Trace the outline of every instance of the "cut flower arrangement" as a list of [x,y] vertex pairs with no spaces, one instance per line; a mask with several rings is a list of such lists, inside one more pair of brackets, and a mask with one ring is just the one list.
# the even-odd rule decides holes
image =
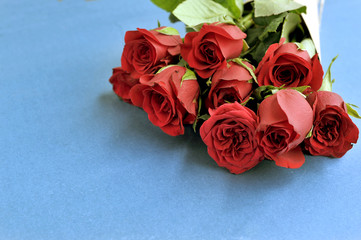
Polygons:
[[[184,134],[184,126],[190,124],[207,146],[210,157],[221,167],[228,169],[231,173],[240,174],[252,168],[265,159],[274,161],[276,165],[288,168],[300,168],[305,161],[304,153],[341,158],[357,142],[359,131],[348,115],[360,118],[353,104],[346,104],[342,97],[332,91],[331,64],[325,72],[320,62],[320,52],[316,36],[305,21],[310,3],[306,6],[292,0],[254,0],[245,3],[241,0],[152,0],[152,2],[170,13],[171,22],[182,21],[185,25],[187,32],[183,39],[175,28],[162,26],[149,30],[139,28],[125,33],[125,44],[121,58],[121,67],[114,68],[110,81],[116,94],[124,101],[143,109],[148,115],[149,120],[167,134],[175,136]],[[318,19],[315,15],[315,25],[319,25]]]

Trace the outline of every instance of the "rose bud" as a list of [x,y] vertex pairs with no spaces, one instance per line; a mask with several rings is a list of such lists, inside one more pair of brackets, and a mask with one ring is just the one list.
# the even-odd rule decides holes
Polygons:
[[278,87],[282,86],[287,87],[310,86],[315,92],[321,87],[323,78],[323,70],[317,54],[314,55],[311,59],[307,51],[299,49],[295,43],[284,43],[285,39],[281,39],[280,43],[276,43],[271,45],[266,52],[262,60],[258,66],[255,73],[260,86],[266,85],[270,85]]
[[[231,61],[228,67],[224,69],[220,69],[216,71],[212,78],[211,88],[206,100],[206,104],[207,108],[216,108],[225,103],[236,102],[242,103],[246,101],[249,97],[252,92],[252,83],[248,82],[253,79],[248,70],[236,63]],[[253,66],[246,62],[243,63],[252,69],[253,69]]]
[[123,69],[131,73],[133,78],[139,78],[141,75],[154,73],[161,68],[171,63],[175,56],[180,55],[180,45],[182,42],[180,35],[169,35],[158,32],[165,29],[165,27],[161,27],[153,30],[139,29],[136,31],[127,31],[125,35],[125,44],[121,60],[121,62]]
[[138,83],[138,79],[133,79],[130,74],[125,71],[124,71],[122,67],[116,67],[118,68],[113,68],[113,74],[110,78],[109,80],[110,82],[113,86],[113,90],[115,94],[119,96],[122,100],[126,102],[131,103],[130,97],[129,93],[131,88]]
[[134,105],[143,108],[145,112],[147,112],[149,120],[155,125],[161,128],[166,133],[172,136],[184,134],[184,128],[183,124],[193,124],[196,118],[198,108],[199,86],[195,74],[191,71],[183,67],[174,65],[170,65],[160,70],[160,72],[156,74],[143,75],[140,79],[140,83],[133,87],[130,92],[131,99]]
[[357,127],[352,121],[348,115],[346,106],[342,98],[336,93],[325,91],[319,91],[308,96],[307,100],[308,100],[312,107],[314,112],[314,124],[311,137],[305,140],[305,148],[313,155],[331,156],[340,158],[349,150],[352,148],[352,143],[357,143],[359,131]]
[[227,64],[226,60],[239,57],[242,51],[243,45],[243,41],[246,37],[246,34],[241,31],[237,26],[220,23],[214,23],[212,24],[204,24],[199,32],[190,32],[185,35],[184,43],[181,47],[181,55],[191,67],[195,69],[195,70],[201,78],[208,78],[217,70],[221,68],[226,68]]
[[200,134],[202,139],[207,146],[209,155],[214,159],[219,166],[227,168],[231,173],[238,174],[242,173],[252,168],[265,158],[264,157],[257,144],[256,138],[257,118],[256,114],[248,108],[236,102],[223,105],[214,110],[210,109],[210,118],[203,123],[200,129]]
[[258,142],[266,157],[275,161],[276,165],[289,168],[298,168],[305,162],[305,158],[299,145],[305,138],[312,126],[313,118],[313,113],[311,107],[303,96],[295,90],[288,89],[278,91],[278,92],[262,101],[258,110],[259,120],[259,124],[257,131]]

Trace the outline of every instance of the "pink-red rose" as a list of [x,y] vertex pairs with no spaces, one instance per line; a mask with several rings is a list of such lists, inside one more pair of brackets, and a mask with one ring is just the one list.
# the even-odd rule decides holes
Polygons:
[[270,85],[278,87],[282,86],[287,87],[309,86],[316,91],[321,87],[323,78],[323,70],[317,54],[314,55],[311,59],[307,51],[299,49],[295,43],[284,43],[284,38],[278,43],[272,44],[266,52],[262,60],[259,64],[255,72],[260,86],[266,85]]
[[[236,102],[242,103],[246,101],[249,97],[252,92],[252,83],[248,82],[253,79],[248,70],[238,64],[234,62],[228,62],[229,66],[224,69],[220,69],[213,75],[212,80],[211,87],[210,91],[206,100],[206,107],[212,109],[216,108],[225,103]],[[243,63],[252,69],[253,69],[253,66],[246,62]]]
[[336,93],[325,91],[319,91],[308,96],[307,98],[313,109],[315,116],[313,127],[312,136],[305,140],[305,148],[313,155],[317,155],[337,157],[342,157],[346,152],[352,148],[352,144],[357,142],[359,133],[357,126],[352,121],[348,115],[346,106],[342,98]]
[[259,144],[265,155],[268,158],[275,161],[276,165],[289,168],[298,168],[305,162],[305,158],[299,145],[305,138],[311,129],[313,120],[313,113],[312,109],[304,97],[296,90],[288,89],[286,90],[281,90],[262,101],[258,109],[259,123],[257,130],[257,135]]
[[109,80],[112,85],[113,85],[113,89],[114,93],[124,100],[126,102],[131,103],[130,97],[129,93],[131,88],[139,82],[138,79],[135,79],[131,77],[130,73],[124,71],[122,67],[116,67],[118,68],[113,68],[113,73]]
[[134,105],[143,108],[145,112],[147,112],[149,120],[155,125],[161,128],[166,133],[172,136],[184,134],[184,128],[183,124],[191,124],[195,121],[197,114],[198,106],[199,86],[194,74],[194,78],[188,78],[182,79],[186,72],[186,68],[179,66],[169,66],[162,69],[158,74],[143,75],[140,79],[140,83],[133,87],[130,92],[131,99]]
[[186,34],[184,43],[181,47],[181,55],[191,67],[195,69],[195,70],[201,78],[208,78],[217,70],[221,68],[226,68],[227,64],[226,60],[239,57],[243,47],[243,41],[246,37],[246,34],[241,31],[237,26],[220,23],[215,23],[211,24],[204,24],[199,32],[191,32]]
[[220,167],[225,167],[232,173],[239,174],[252,168],[265,158],[258,147],[256,139],[257,117],[253,111],[236,102],[223,105],[214,110],[209,109],[211,117],[204,122],[200,129],[200,134],[204,142],[207,146],[209,155],[213,158]]
[[165,28],[163,27],[152,30],[140,29],[136,31],[127,31],[125,35],[125,45],[121,59],[121,63],[124,70],[131,73],[133,78],[139,78],[141,75],[155,73],[159,69],[171,63],[176,56],[180,54],[180,45],[182,42],[180,35],[167,35],[156,31]]

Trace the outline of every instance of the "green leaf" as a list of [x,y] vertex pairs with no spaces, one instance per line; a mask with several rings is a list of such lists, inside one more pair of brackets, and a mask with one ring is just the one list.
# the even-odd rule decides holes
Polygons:
[[273,94],[274,90],[279,90],[278,88],[270,85],[265,85],[267,86],[261,86],[255,89],[253,93],[254,98],[258,101],[260,102],[267,97]]
[[254,27],[256,28],[251,28],[247,30],[247,36],[245,41],[247,42],[249,46],[253,46],[259,41],[258,36],[259,36],[263,33],[264,29],[263,27]]
[[360,108],[358,106],[354,104],[348,103],[350,106],[357,108]]
[[254,69],[252,69],[249,67],[242,61],[245,61],[239,58],[235,58],[235,59],[230,60],[238,64],[247,70],[250,74],[256,83],[258,84],[257,77],[255,76]]
[[192,80],[197,79],[195,74],[192,70],[188,69],[186,69],[186,71],[182,78],[181,83],[182,85],[183,81],[188,80]]
[[182,3],[178,5],[178,6],[173,12],[174,16],[176,17],[188,26],[192,27],[199,26],[204,23],[209,23],[220,22],[224,23],[235,24],[232,18],[232,13],[227,9],[221,5],[211,0],[187,0]]
[[208,114],[204,114],[200,116],[197,118],[205,121],[209,119],[210,117],[210,115]]
[[311,87],[309,86],[300,86],[298,87],[294,87],[290,88],[293,89],[301,93],[302,93],[307,89]]
[[[261,101],[266,98],[276,93],[280,90],[285,89],[289,89],[283,85],[279,87],[277,87],[270,85],[263,85],[265,86],[260,86],[254,90],[253,95],[254,96],[256,100]],[[308,86],[302,86],[298,87],[289,88],[298,91],[303,97],[307,97],[303,94],[303,91],[310,87]]]
[[158,28],[161,27],[161,24],[159,20],[157,20],[157,24]]
[[188,66],[188,63],[182,58],[181,58],[177,65],[179,66],[186,67]]
[[259,63],[265,55],[266,52],[270,45],[274,44],[279,42],[281,33],[279,32],[275,32],[277,33],[269,33],[269,36],[264,40],[258,43],[259,44],[254,46],[256,46],[255,49],[250,52],[250,54],[255,61]]
[[249,28],[247,32],[248,38],[247,36],[246,40],[251,47],[248,51],[242,53],[242,57],[250,54],[253,59],[258,63],[261,61],[270,45],[279,42],[281,34],[281,32],[279,29],[284,20],[288,13],[280,13],[282,14],[271,16],[254,18],[254,21],[257,27]]
[[165,66],[159,69],[156,73],[157,74],[170,67],[175,66],[177,65],[170,64],[170,65]]
[[306,6],[302,6],[302,7],[297,9],[291,10],[288,12],[294,13],[300,15],[303,13],[306,14],[307,12],[307,7]]
[[357,106],[352,104],[346,103],[347,109],[347,113],[351,116],[356,118],[361,119],[361,116],[359,114],[353,107],[357,107],[358,108]]
[[337,59],[338,55],[337,56],[333,58],[324,77],[321,87],[318,91],[332,91],[332,84],[334,81],[335,80],[331,80],[331,67],[334,61]]
[[189,80],[195,80],[197,79],[195,73],[192,71],[188,69],[186,69],[186,73],[184,75],[183,74],[182,81]]
[[199,31],[202,25],[198,25],[198,27],[190,27],[186,26],[185,29],[186,29],[186,33]]
[[186,71],[185,73],[182,77],[181,81],[180,86],[182,86],[183,82],[187,80],[197,80],[197,78],[194,72],[191,70],[187,68],[186,67]]
[[258,36],[258,37],[260,41],[264,41],[269,35],[269,33],[276,33],[278,28],[283,21],[287,14],[286,13],[282,13],[277,17],[273,19],[265,29],[262,34]]
[[179,19],[175,17],[172,13],[171,12],[169,16],[169,20],[171,23],[175,23],[181,21]]
[[296,28],[302,21],[302,20],[299,14],[292,13],[288,13],[283,24],[281,38],[284,37],[286,40],[286,42],[290,42],[289,36]]
[[224,7],[228,9],[233,16],[233,18],[238,19],[242,16],[243,10],[243,0],[213,0],[216,2],[220,4]]
[[155,30],[158,32],[166,35],[179,35],[179,32],[174,28],[170,27],[166,27],[164,28]]
[[243,45],[242,52],[245,52],[250,48],[247,42],[243,39]]
[[259,17],[255,17],[254,20],[255,24],[257,24],[257,25],[266,27],[267,26],[275,19],[279,17],[282,14],[277,14],[279,15],[265,16]]
[[305,39],[300,43],[295,43],[298,47],[298,49],[305,50],[307,51],[311,59],[316,53],[316,50],[315,46],[313,42],[310,38],[307,38]]
[[306,7],[300,4],[295,2],[292,0],[271,0],[273,1],[267,0],[256,0],[254,1],[255,5],[255,17],[266,16],[276,15],[285,12],[295,10],[297,10],[297,12],[304,12],[306,11]]
[[185,0],[151,0],[154,4],[163,9],[167,11],[168,12],[172,12],[180,3],[184,1]]
[[305,138],[310,138],[312,135],[314,126],[312,126],[311,129]]

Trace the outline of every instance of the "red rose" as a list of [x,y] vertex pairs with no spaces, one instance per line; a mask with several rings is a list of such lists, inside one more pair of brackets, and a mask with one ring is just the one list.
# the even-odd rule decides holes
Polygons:
[[272,85],[278,87],[284,86],[287,87],[309,86],[316,91],[321,87],[323,78],[323,70],[317,54],[312,57],[311,59],[307,51],[298,49],[297,45],[294,43],[288,43],[284,44],[284,38],[278,43],[273,44],[267,49],[266,53],[256,70],[257,79],[260,86],[267,85]]
[[275,161],[276,165],[283,167],[294,168],[298,168],[305,162],[305,158],[299,145],[305,138],[312,126],[313,118],[313,113],[311,107],[303,96],[295,90],[289,89],[277,91],[278,92],[262,101],[258,109],[259,121],[259,125],[257,131],[257,135],[259,144],[265,155],[268,158]]
[[191,32],[186,34],[184,42],[181,47],[181,55],[191,67],[195,69],[199,76],[203,78],[208,78],[217,70],[221,68],[226,68],[227,64],[226,60],[238,57],[241,53],[243,46],[243,40],[247,36],[237,26],[220,23],[214,23],[212,24],[204,24],[199,32]]
[[194,73],[186,76],[195,76],[190,78],[188,77],[184,78],[186,71],[191,71],[183,67],[179,66],[167,66],[157,74],[143,75],[140,79],[140,83],[133,87],[130,92],[131,99],[134,105],[141,107],[147,112],[149,120],[155,125],[161,128],[166,133],[173,136],[184,134],[184,128],[183,124],[191,124],[196,120],[198,106],[199,86]]
[[109,80],[110,82],[113,86],[113,90],[117,96],[118,95],[121,98],[126,102],[131,103],[130,97],[129,93],[131,88],[138,83],[138,79],[133,79],[130,74],[125,71],[124,71],[122,67],[116,67],[118,68],[113,68],[113,74]]
[[[248,99],[252,91],[252,83],[248,83],[252,78],[248,70],[238,64],[234,62],[229,62],[229,67],[216,71],[212,78],[211,88],[206,101],[206,106],[213,109],[227,102],[237,102],[242,103]],[[253,69],[253,66],[246,62],[244,62],[247,66]]]
[[215,160],[220,167],[226,167],[231,173],[239,174],[248,170],[254,167],[264,158],[262,152],[259,150],[255,136],[255,132],[257,127],[257,117],[253,111],[236,102],[223,105],[214,110],[210,110],[210,118],[203,123],[200,129],[200,134],[204,142],[207,146],[209,155]]
[[121,62],[123,69],[131,73],[133,78],[138,78],[142,75],[146,74],[155,73],[159,69],[169,64],[175,56],[180,54],[180,45],[182,41],[179,35],[166,35],[157,31],[164,28],[163,27],[152,30],[140,29],[138,27],[138,31],[127,31],[125,35],[125,45],[121,59]]
[[357,127],[352,121],[348,115],[346,106],[342,98],[336,93],[325,91],[319,91],[308,96],[307,99],[313,108],[315,116],[314,125],[311,137],[305,140],[305,148],[313,155],[319,155],[337,157],[342,157],[346,152],[352,148],[352,143],[357,143],[359,131]]

